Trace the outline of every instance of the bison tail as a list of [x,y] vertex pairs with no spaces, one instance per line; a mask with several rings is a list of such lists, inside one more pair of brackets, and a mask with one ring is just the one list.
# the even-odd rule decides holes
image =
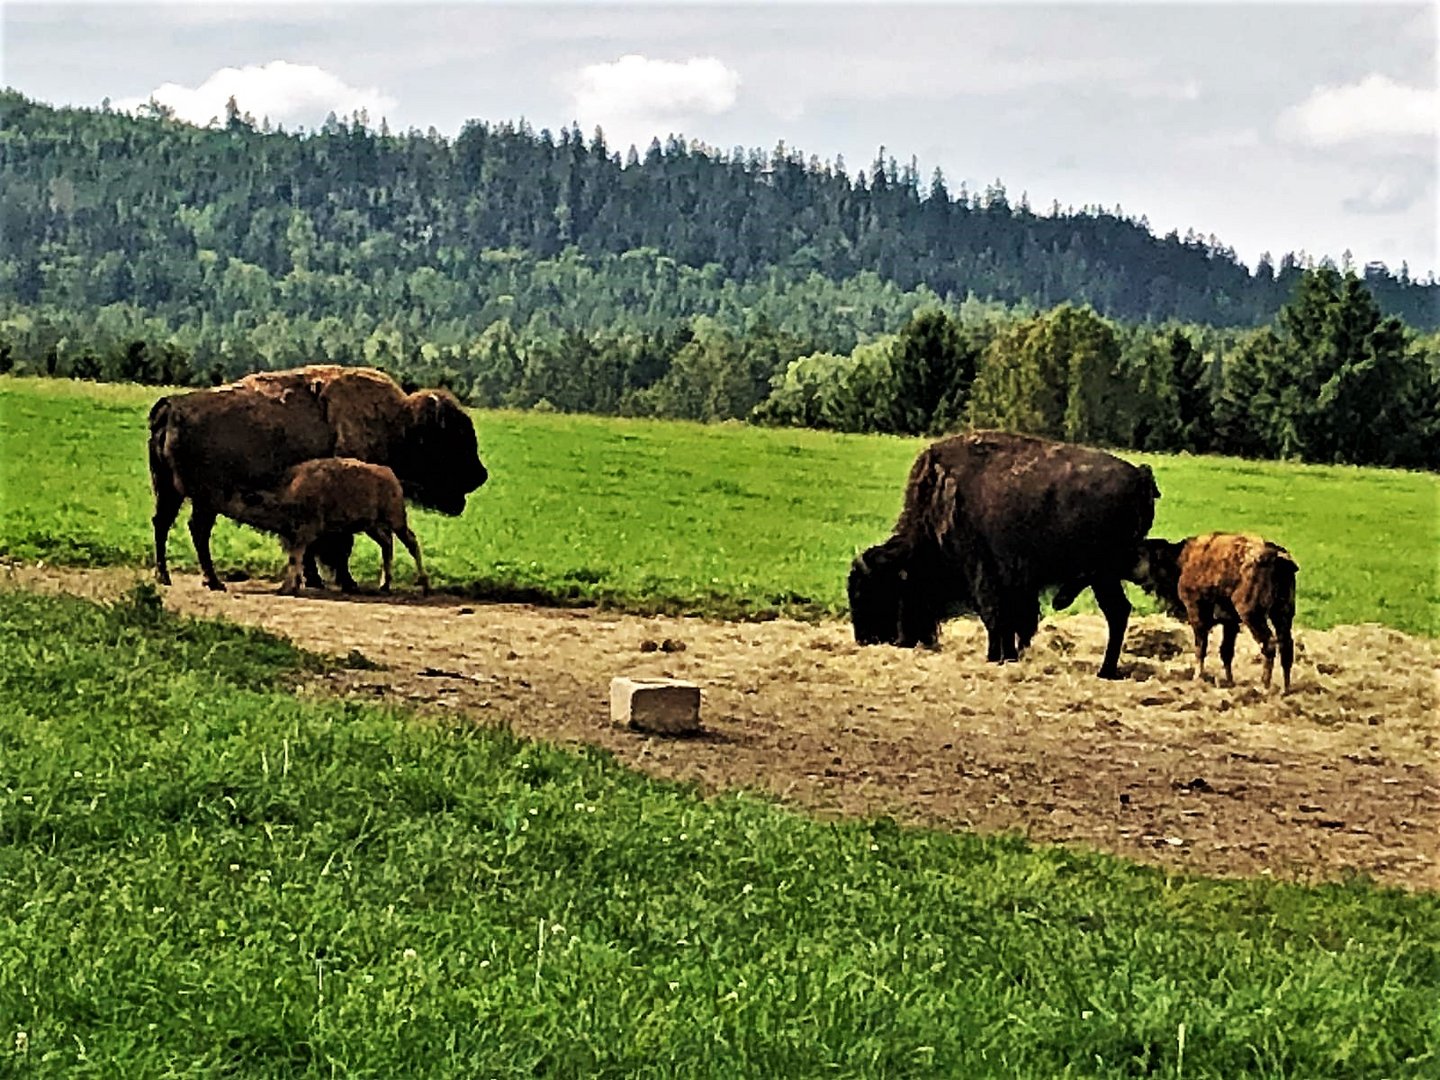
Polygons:
[[178,491],[178,485],[173,471],[169,449],[172,421],[171,401],[163,396],[153,405],[148,418],[149,435],[148,440],[148,450],[149,466],[153,489],[158,496],[163,492]]

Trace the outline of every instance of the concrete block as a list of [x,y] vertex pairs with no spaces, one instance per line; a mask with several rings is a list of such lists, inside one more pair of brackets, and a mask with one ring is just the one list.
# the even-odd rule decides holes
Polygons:
[[682,734],[699,731],[700,688],[696,684],[680,679],[652,677],[617,677],[612,679],[610,693],[612,722],[636,730],[661,734]]

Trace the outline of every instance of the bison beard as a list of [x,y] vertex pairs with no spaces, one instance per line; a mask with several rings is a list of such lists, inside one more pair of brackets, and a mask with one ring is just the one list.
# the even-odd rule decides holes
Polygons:
[[939,441],[922,452],[911,469],[904,506],[891,538],[859,555],[850,568],[848,591],[855,636],[859,644],[936,645],[940,622],[954,614],[977,610],[987,631],[987,659],[995,663],[1017,659],[1038,630],[1040,590],[1057,585],[1057,606],[1067,606],[1083,588],[1091,588],[1108,622],[1109,638],[1099,675],[1119,678],[1118,660],[1130,608],[1122,583],[1135,549],[1151,525],[1158,491],[1148,467],[1132,465],[1101,451],[1004,432],[976,432]]
[[[386,374],[370,369],[324,365],[249,376],[229,386],[160,398],[150,412],[149,461],[155,498],[154,529],[157,581],[169,584],[165,540],[186,498],[193,502],[190,530],[205,581],[212,590],[225,588],[215,573],[209,548],[210,533],[221,508],[237,494],[270,489],[289,468],[314,458],[344,456],[391,467],[409,500],[452,516],[464,510],[466,496],[486,482],[487,473],[479,458],[473,424],[456,399],[444,390],[426,390],[407,395]],[[347,566],[352,540],[349,536],[326,536],[310,547],[305,556],[306,583],[319,584],[314,557],[332,567],[342,588],[355,588]]]

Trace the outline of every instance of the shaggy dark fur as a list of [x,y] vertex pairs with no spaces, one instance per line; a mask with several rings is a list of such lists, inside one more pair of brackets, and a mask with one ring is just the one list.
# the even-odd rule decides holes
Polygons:
[[1118,660],[1130,608],[1121,583],[1138,544],[1151,526],[1158,491],[1149,467],[1132,465],[1102,451],[1006,432],[979,431],[938,441],[919,454],[907,482],[904,507],[890,539],[862,553],[852,564],[848,586],[854,634],[860,644],[934,645],[941,621],[958,610],[977,610],[988,634],[987,658],[995,663],[1016,659],[1031,640],[1039,623],[1039,592],[1058,585],[1070,602],[1085,586],[1092,589],[1109,625],[1109,639],[1099,675],[1118,678]]

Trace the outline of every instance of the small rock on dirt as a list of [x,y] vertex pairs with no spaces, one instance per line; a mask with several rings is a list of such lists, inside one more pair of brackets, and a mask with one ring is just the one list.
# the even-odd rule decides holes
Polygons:
[[679,679],[671,678],[617,677],[611,680],[610,694],[611,716],[613,722],[636,730],[659,734],[688,734],[699,730],[700,689],[696,684]]

